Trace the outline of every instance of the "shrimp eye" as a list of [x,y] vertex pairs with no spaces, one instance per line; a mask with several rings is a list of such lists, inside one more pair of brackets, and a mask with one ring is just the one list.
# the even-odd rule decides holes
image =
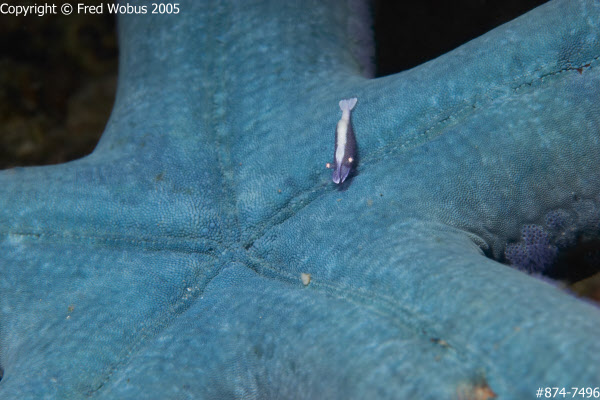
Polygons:
[[348,160],[349,163],[351,163],[355,160],[351,157],[349,157]]

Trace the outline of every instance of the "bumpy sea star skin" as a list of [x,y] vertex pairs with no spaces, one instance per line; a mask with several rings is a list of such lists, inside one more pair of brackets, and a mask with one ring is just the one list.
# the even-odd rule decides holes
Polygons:
[[[452,398],[466,383],[484,375],[486,387],[501,398],[532,398],[537,387],[596,387],[600,381],[600,311],[553,286],[499,263],[507,243],[517,242],[523,225],[543,225],[548,212],[599,203],[600,107],[600,3],[564,0],[552,2],[416,69],[369,81],[363,46],[349,34],[366,29],[353,2],[261,2],[256,4],[181,2],[181,14],[127,16],[120,20],[121,59],[118,97],[106,130],[93,155],[63,165],[9,170],[0,173],[0,365],[4,370],[0,391],[1,399],[80,398],[110,399],[171,398]],[[352,119],[359,137],[361,164],[348,189],[339,192],[323,165],[331,155],[331,130],[338,120],[338,99],[360,98]],[[310,285],[303,285],[301,274],[310,274]]]

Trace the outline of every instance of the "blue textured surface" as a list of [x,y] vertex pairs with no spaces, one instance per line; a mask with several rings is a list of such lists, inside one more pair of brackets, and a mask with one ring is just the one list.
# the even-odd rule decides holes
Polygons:
[[[120,19],[121,61],[117,101],[101,141],[92,155],[64,165],[6,170],[0,176],[0,364],[5,371],[0,386],[1,399],[38,399],[359,398],[450,399],[482,379],[502,399],[532,398],[538,387],[600,386],[600,310],[547,283],[487,258],[484,253],[501,259],[507,243],[518,241],[523,225],[543,225],[547,215],[565,215],[572,231],[596,229],[600,202],[600,68],[600,2],[556,0],[416,69],[376,80],[364,79],[368,41],[355,3],[281,2],[246,4],[184,2],[178,16],[131,16]],[[359,97],[353,118],[361,159],[357,174],[343,192],[337,188],[324,164],[330,161],[340,98]],[[303,286],[300,273],[311,273],[311,284]],[[349,38],[357,30],[362,41]]]

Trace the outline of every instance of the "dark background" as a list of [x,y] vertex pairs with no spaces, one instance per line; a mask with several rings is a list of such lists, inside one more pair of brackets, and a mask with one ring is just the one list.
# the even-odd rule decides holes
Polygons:
[[408,69],[441,55],[491,30],[495,27],[511,20],[546,2],[545,0],[474,0],[442,1],[438,0],[404,1],[375,0],[374,4],[377,75],[384,76]]
[[[16,166],[55,164],[79,158],[93,150],[107,121],[115,95],[118,52],[114,17],[110,15],[74,15],[67,16],[0,16],[0,169]],[[8,1],[9,4],[32,4],[33,2]]]

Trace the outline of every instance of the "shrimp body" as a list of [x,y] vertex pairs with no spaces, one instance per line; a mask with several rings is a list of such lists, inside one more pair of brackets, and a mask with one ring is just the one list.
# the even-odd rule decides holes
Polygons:
[[356,157],[356,142],[351,121],[351,111],[355,106],[357,102],[357,97],[339,101],[340,108],[342,111],[342,116],[337,125],[336,130],[334,154],[334,162],[326,165],[329,168],[333,169],[332,179],[334,183],[339,184],[343,183],[348,176],[354,164]]

